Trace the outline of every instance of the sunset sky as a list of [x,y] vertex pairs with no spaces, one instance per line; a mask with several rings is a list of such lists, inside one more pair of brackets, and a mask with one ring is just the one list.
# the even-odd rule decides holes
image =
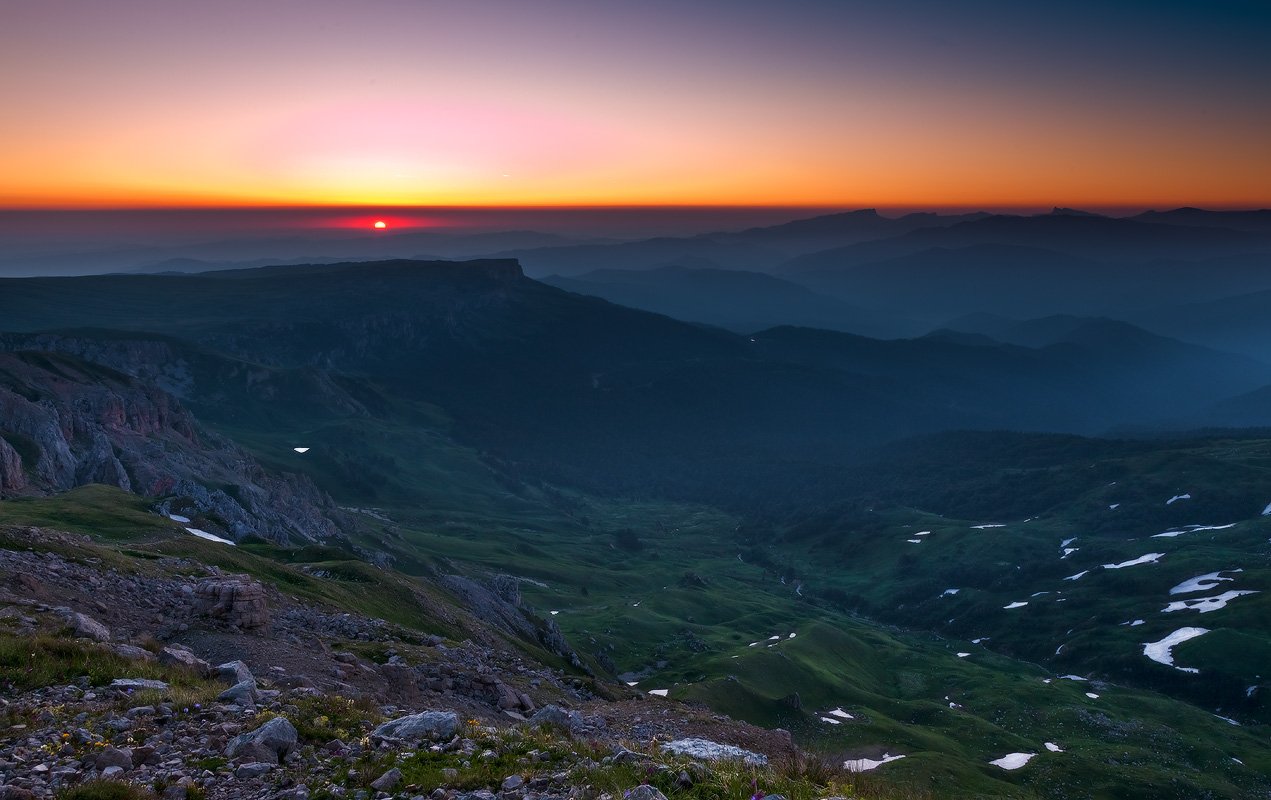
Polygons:
[[0,207],[303,204],[385,205],[724,204],[914,207],[1271,205],[1271,5],[1257,2],[1005,2],[666,0],[219,0],[15,0],[0,9]]

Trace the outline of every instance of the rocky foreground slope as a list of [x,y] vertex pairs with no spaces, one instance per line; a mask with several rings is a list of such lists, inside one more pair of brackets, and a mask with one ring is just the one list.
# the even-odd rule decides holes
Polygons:
[[[135,561],[80,536],[27,527],[0,530],[0,799],[163,796],[166,800],[209,798],[413,797],[527,800],[542,798],[660,800],[662,792],[697,797],[741,796],[758,788],[810,799],[846,789],[849,776],[800,758],[788,735],[605,684],[562,666],[547,666],[493,631],[461,640],[419,633],[378,619],[300,600],[267,584],[183,557]],[[773,770],[770,761],[797,765]]]

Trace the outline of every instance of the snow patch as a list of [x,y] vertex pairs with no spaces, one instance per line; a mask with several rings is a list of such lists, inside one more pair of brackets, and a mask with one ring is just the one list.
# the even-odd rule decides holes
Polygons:
[[841,720],[836,719],[829,717],[820,717],[820,721],[834,725],[838,725],[842,724]]
[[1145,624],[1145,620],[1141,619],[1137,619],[1120,623],[1121,626],[1125,626],[1136,627]]
[[1088,574],[1089,570],[1085,570],[1075,574],[1071,576],[1066,577],[1062,580],[1069,581],[1075,581],[1080,579],[1087,574]]
[[1166,500],[1166,505],[1170,505],[1178,501],[1191,499],[1190,492],[1185,494],[1179,495],[1174,496],[1167,501]]
[[648,691],[648,694],[658,696],[664,697],[668,696],[669,690],[667,689],[654,689]]
[[1022,607],[1028,605],[1028,601],[1015,601],[1003,607],[1004,609],[1009,610]]
[[[1144,643],[1144,655],[1154,661],[1169,666],[1175,666],[1172,651],[1174,646],[1208,633],[1209,629],[1197,627],[1185,627],[1177,630],[1157,642]],[[1197,672],[1193,669],[1174,667],[1186,671]]]
[[968,657],[972,654],[968,652],[959,652],[956,654],[958,658],[964,658]]
[[1116,510],[1122,504],[1118,503],[1115,503],[1108,506],[1109,510]]
[[1024,767],[1036,754],[1034,753],[1010,753],[998,759],[993,760],[988,763],[1006,770],[1014,770]]
[[1054,743],[1050,742],[1046,742],[1044,745],[1048,751],[1056,753],[1061,753],[1065,751]]
[[1096,693],[1090,692],[1086,692],[1085,694],[1088,698],[1093,699],[1099,699],[1100,695]]
[[1259,593],[1252,590],[1231,590],[1219,595],[1171,602],[1163,609],[1161,613],[1170,613],[1183,610],[1195,610],[1202,614],[1224,608],[1230,601],[1242,596]]
[[308,447],[296,447],[292,448],[294,452],[301,454],[307,453],[311,449]]
[[1137,558],[1115,564],[1107,564],[1101,565],[1106,569],[1120,569],[1147,563],[1154,563],[1164,556],[1164,553],[1149,553]]
[[186,527],[186,530],[195,536],[206,540],[235,546],[235,542],[199,529]]
[[854,719],[854,716],[844,710],[840,707],[839,707],[827,712],[828,715],[845,719],[850,720]]
[[982,530],[987,529],[1000,528],[1005,527],[1005,524],[983,524],[979,525],[972,526],[972,529]]
[[906,541],[910,543],[917,544],[921,544],[923,540],[914,538],[915,539],[907,539]]
[[184,524],[187,524],[191,522],[191,519],[185,516],[181,515],[173,514],[169,514],[168,518],[173,521]]
[[1223,581],[1233,581],[1234,578],[1221,576],[1223,572],[1241,573],[1242,569],[1218,571],[1197,576],[1181,583],[1170,589],[1169,593],[1172,595],[1189,593],[1199,591],[1205,591],[1215,588]]
[[880,760],[875,760],[866,758],[856,759],[850,759],[844,762],[844,768],[851,772],[861,772],[870,771],[890,762],[905,758],[905,755],[892,755],[885,753]]
[[956,588],[951,588],[945,590],[942,594],[942,596],[950,596],[958,594],[960,590]]

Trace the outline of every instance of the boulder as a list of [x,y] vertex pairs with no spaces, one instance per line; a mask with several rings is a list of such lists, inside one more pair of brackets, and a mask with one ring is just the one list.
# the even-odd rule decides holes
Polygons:
[[242,660],[237,660],[218,665],[214,668],[215,676],[226,684],[235,685],[249,680],[254,681],[254,677],[247,665]]
[[211,672],[211,666],[205,661],[199,658],[191,651],[182,647],[165,646],[158,655],[158,660],[160,664],[186,667],[197,674],[204,676]]
[[98,769],[103,771],[110,767],[117,767],[123,770],[132,769],[134,764],[132,751],[128,749],[120,749],[113,747],[107,747],[96,755],[95,764]]
[[261,762],[249,762],[238,767],[234,772],[235,777],[242,780],[257,778],[267,773],[273,769],[275,765]]
[[642,784],[624,792],[624,800],[668,800],[659,790],[652,786],[647,784]]
[[228,623],[246,631],[258,631],[268,628],[270,621],[265,591],[263,585],[244,579],[208,579],[197,584],[194,591],[196,612]]
[[235,737],[226,748],[225,755],[229,758],[237,758],[245,761],[272,764],[277,764],[297,747],[298,737],[296,729],[285,717],[275,717],[256,729]]
[[218,701],[240,705],[251,705],[256,702],[258,694],[257,686],[254,679],[249,679],[240,682],[218,694]]
[[165,691],[169,688],[169,684],[163,681],[151,679],[137,678],[117,678],[112,681],[109,688],[127,691],[154,690]]
[[707,761],[738,760],[750,765],[763,766],[768,763],[767,757],[735,746],[717,743],[709,740],[697,738],[686,738],[665,743],[660,746],[662,750],[669,753]]
[[392,768],[371,783],[371,787],[377,791],[384,792],[391,792],[394,788],[400,784],[403,778],[403,774],[399,768]]
[[554,704],[549,704],[538,710],[530,719],[531,725],[535,727],[553,727],[566,732],[582,725],[582,716],[576,712],[565,710]]
[[71,613],[67,620],[76,637],[87,638],[100,642],[108,642],[111,637],[110,630],[102,623],[82,613]]
[[373,731],[373,736],[411,741],[430,740],[450,740],[458,730],[459,721],[456,713],[449,712],[425,711],[421,713],[403,717],[383,723]]

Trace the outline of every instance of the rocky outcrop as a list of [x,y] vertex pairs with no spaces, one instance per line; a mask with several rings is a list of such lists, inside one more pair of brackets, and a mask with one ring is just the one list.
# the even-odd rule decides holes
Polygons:
[[[170,394],[116,371],[60,354],[26,351],[0,354],[0,493],[56,493],[87,484],[104,484],[161,500],[160,509],[167,512],[179,507],[182,516],[203,515],[215,529],[236,540],[252,534],[280,542],[326,539],[339,532],[332,519],[335,505],[304,476],[270,474],[242,449],[222,437],[201,430],[191,415]],[[26,452],[20,453],[7,439],[24,442]]]
[[196,612],[225,622],[244,631],[260,631],[268,628],[270,620],[265,590],[261,584],[237,579],[202,580],[195,588]]
[[0,436],[0,492],[17,492],[26,488],[27,482],[23,462],[19,453],[4,438]]

